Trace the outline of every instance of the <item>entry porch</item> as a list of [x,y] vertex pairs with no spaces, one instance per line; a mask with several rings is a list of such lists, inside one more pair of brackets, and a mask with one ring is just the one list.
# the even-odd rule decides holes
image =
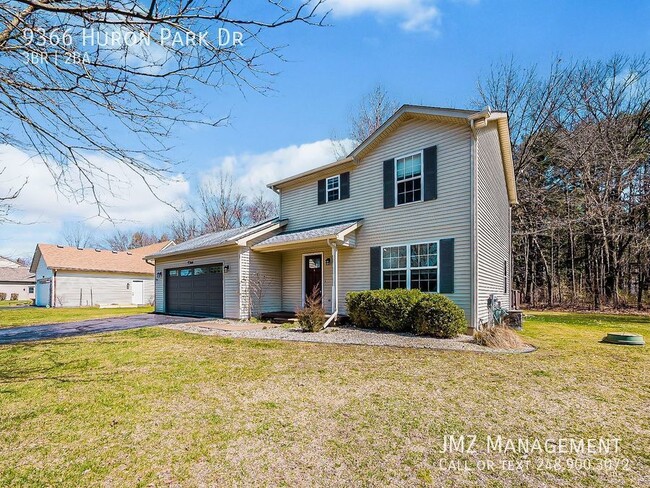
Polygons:
[[250,267],[250,314],[265,318],[281,320],[294,318],[296,310],[305,305],[305,298],[314,292],[321,297],[322,306],[332,321],[338,316],[340,295],[339,284],[339,269],[342,255],[353,251],[356,243],[356,232],[363,222],[355,221],[282,233],[251,246]]

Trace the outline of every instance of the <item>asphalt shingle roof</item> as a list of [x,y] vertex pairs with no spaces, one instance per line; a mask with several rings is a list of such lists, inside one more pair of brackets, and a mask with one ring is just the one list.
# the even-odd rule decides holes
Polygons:
[[239,227],[218,232],[209,233],[186,241],[175,245],[170,246],[166,249],[150,256],[156,258],[186,252],[190,252],[195,250],[214,247],[226,244],[230,242],[234,243],[235,237],[253,233],[257,230],[275,219],[246,226]]
[[[48,244],[38,244],[36,255],[40,254],[49,269],[60,269],[84,271],[115,272],[122,272],[154,275],[154,266],[144,261],[144,257],[160,250],[170,243],[166,241],[126,251],[114,252],[110,250],[98,250],[90,248],[79,249],[75,247],[63,246]],[[32,266],[36,266],[36,261]]]
[[34,274],[30,272],[29,268],[22,266],[16,267],[0,267],[0,282],[35,282]]
[[325,238],[334,236],[350,227],[359,221],[357,220],[347,222],[311,228],[292,231],[288,232],[284,232],[258,243],[256,246],[263,246],[289,243],[320,238],[326,239]]

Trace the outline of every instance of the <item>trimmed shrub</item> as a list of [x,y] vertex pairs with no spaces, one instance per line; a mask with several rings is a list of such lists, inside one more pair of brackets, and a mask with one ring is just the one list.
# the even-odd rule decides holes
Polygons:
[[418,302],[413,312],[414,321],[413,324],[413,333],[420,335],[429,335],[439,338],[453,338],[464,332],[467,328],[464,311],[456,304],[451,300],[445,296],[436,294],[434,295],[422,294],[424,295]]
[[379,320],[376,314],[377,304],[378,299],[373,291],[360,291],[358,292],[351,292],[347,293],[346,297],[348,313],[352,323],[358,327],[363,328],[371,328],[375,329],[379,328]]
[[412,327],[414,320],[413,310],[424,295],[421,291],[417,290],[395,289],[393,290],[378,290],[374,292],[377,298],[376,308],[375,312],[378,320],[380,329],[395,332],[401,332],[412,331]]
[[467,326],[463,310],[448,298],[442,295],[424,293],[418,290],[394,289],[396,290],[379,290],[355,292],[351,292],[346,295],[348,313],[353,324],[359,327],[386,330],[396,332],[408,331],[421,335],[429,335],[440,338],[452,338],[465,331]]
[[318,332],[323,329],[325,322],[325,313],[321,305],[321,300],[319,295],[315,292],[306,298],[305,302],[305,307],[301,308],[296,311],[296,315],[301,329],[305,332]]
[[10,297],[10,300],[13,301],[17,301],[18,299],[18,294],[16,293],[12,293]]
[[0,301],[5,301],[7,296],[6,293],[2,292],[4,293],[0,293]]

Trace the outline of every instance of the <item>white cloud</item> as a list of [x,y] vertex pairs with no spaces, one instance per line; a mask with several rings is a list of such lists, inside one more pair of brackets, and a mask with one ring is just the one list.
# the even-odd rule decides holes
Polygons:
[[327,0],[327,5],[332,9],[334,16],[348,17],[366,14],[374,14],[384,18],[400,18],[400,27],[407,31],[435,31],[440,21],[441,14],[436,0]]
[[[39,160],[12,146],[0,145],[0,168],[7,166],[0,180],[0,195],[6,194],[9,189],[19,187],[28,176],[27,183],[16,200],[12,201],[13,209],[10,217],[22,224],[0,224],[0,254],[23,256],[32,252],[37,242],[59,242],[60,232],[65,221],[83,221],[90,227],[102,226],[106,231],[111,228],[104,218],[98,216],[98,208],[90,200],[88,185],[80,185],[79,173],[73,168],[68,170],[68,178],[82,187],[82,191],[65,196],[56,190],[54,179],[44,164]],[[163,202],[179,206],[189,193],[189,184],[181,175],[176,175],[163,182],[153,179],[148,180],[158,198],[147,187],[145,182],[116,161],[100,157],[89,157],[90,162],[97,168],[94,172],[94,179],[99,183],[98,194],[112,220],[124,223],[125,227],[137,225],[147,227],[163,224],[175,215],[175,209]]]
[[[44,165],[13,146],[0,145],[0,168],[6,165],[7,169],[0,180],[0,195],[5,193],[11,187],[19,186],[28,174],[29,181],[14,204],[13,218],[29,225],[7,224],[0,225],[0,254],[15,257],[31,255],[37,242],[61,243],[61,230],[65,222],[82,221],[90,227],[101,226],[99,232],[110,232],[112,228],[110,223],[97,216],[97,208],[90,203],[66,198],[56,191],[52,177]],[[290,146],[266,152],[233,154],[217,158],[211,170],[201,174],[204,179],[223,171],[232,175],[238,187],[248,196],[266,190],[268,199],[275,195],[266,188],[266,184],[335,161],[337,152],[347,152],[353,148],[353,142],[347,139],[338,141],[325,139],[320,141]],[[110,182],[114,195],[110,195],[105,189],[99,189],[112,219],[120,221],[119,228],[163,226],[176,216],[176,211],[155,198],[140,179],[135,178],[116,162],[105,158],[93,158],[92,162],[106,172],[116,175],[118,179]],[[164,184],[157,184],[156,193],[159,198],[180,208],[191,197],[190,184],[183,176],[176,176]],[[108,183],[98,174],[104,188]]]
[[336,159],[335,152],[335,147],[343,147],[346,151],[351,149],[353,145],[352,140],[333,141],[329,139],[298,145],[294,145],[262,153],[246,153],[226,156],[217,160],[212,174],[222,171],[231,174],[240,188],[245,191],[255,193],[265,189],[268,183],[332,162]]

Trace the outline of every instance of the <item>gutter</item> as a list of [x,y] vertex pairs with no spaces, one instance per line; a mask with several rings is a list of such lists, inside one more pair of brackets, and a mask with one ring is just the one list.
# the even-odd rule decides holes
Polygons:
[[346,164],[354,163],[355,161],[354,157],[349,156],[344,158],[303,172],[268,184],[267,187],[277,193],[281,186],[296,180],[312,176],[322,172],[326,172],[330,170]]
[[470,124],[470,128],[476,137],[476,129],[484,127],[487,125],[487,120],[492,114],[492,110],[488,105],[483,111],[470,115],[468,118]]

